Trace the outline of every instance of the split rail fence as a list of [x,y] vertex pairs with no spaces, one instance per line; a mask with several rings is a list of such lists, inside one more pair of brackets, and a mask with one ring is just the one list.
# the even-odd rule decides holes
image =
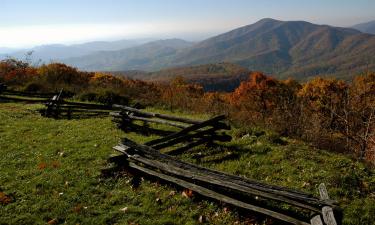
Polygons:
[[[333,211],[341,211],[335,201],[329,199],[327,190],[324,184],[319,185],[320,199],[310,194],[288,188],[271,185],[209,169],[182,161],[173,156],[181,153],[201,144],[209,144],[215,141],[225,142],[230,141],[231,137],[219,131],[231,129],[223,121],[226,116],[218,116],[208,120],[202,121],[143,111],[126,106],[114,105],[113,108],[121,111],[111,113],[118,127],[127,131],[139,131],[136,121],[141,121],[145,123],[142,129],[151,129],[146,123],[162,124],[177,128],[179,130],[162,136],[161,138],[140,144],[125,138],[114,148],[120,155],[109,158],[109,162],[116,164],[116,168],[110,168],[107,172],[124,168],[149,177],[158,179],[190,190],[202,196],[261,214],[292,224],[305,225],[334,225],[338,224]],[[182,143],[186,144],[181,147],[176,147],[165,154],[159,151]],[[280,203],[294,209],[290,211],[277,207]],[[299,213],[295,213],[296,209]]]

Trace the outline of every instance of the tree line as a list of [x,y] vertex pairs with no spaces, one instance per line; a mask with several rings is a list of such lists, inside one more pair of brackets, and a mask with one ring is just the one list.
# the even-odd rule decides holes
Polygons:
[[84,72],[60,63],[52,63],[35,67],[26,62],[11,59],[7,59],[0,62],[0,81],[15,89],[27,91],[42,92],[56,91],[62,88],[77,100],[95,101],[107,104],[119,103],[124,104],[135,102],[148,106],[164,107],[170,110],[180,110],[199,113],[226,114],[233,123],[240,127],[248,127],[253,126],[265,128],[275,131],[282,135],[299,138],[309,142],[318,147],[352,154],[359,159],[375,164],[375,73],[369,72],[356,76],[351,82],[330,78],[324,78],[318,77],[305,83],[300,83],[292,79],[278,80],[259,72],[250,72],[248,80],[241,82],[240,86],[230,93],[210,92],[205,92],[201,85],[187,82],[183,77],[179,76],[174,78],[169,82],[158,83],[135,80],[100,72]]

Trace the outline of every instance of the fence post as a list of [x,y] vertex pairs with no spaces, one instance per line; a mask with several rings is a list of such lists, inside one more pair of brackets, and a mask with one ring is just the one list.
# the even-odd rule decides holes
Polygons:
[[[337,225],[337,224],[332,207],[328,206],[324,206],[322,209],[322,214],[325,224],[330,225]],[[328,192],[324,183],[321,183],[319,186],[319,191],[321,200],[328,200],[330,199],[328,193]]]
[[5,84],[1,83],[0,84],[0,94],[7,89],[7,86]]

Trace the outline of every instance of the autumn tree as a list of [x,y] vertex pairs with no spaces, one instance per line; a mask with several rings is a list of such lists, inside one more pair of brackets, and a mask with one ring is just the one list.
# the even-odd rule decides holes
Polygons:
[[345,147],[338,145],[343,137],[341,130],[342,130],[341,118],[344,114],[344,110],[347,106],[348,85],[343,81],[335,79],[325,79],[318,77],[304,84],[298,93],[298,95],[301,101],[301,110],[303,114],[301,122],[304,138],[317,144],[322,147],[334,148],[332,147],[341,148]]
[[346,125],[346,133],[349,139],[353,144],[352,146],[358,150],[357,152],[360,159],[369,159],[375,165],[375,73],[369,73],[365,75],[355,77],[350,88],[350,95],[348,99],[348,106],[346,109],[345,117],[343,117],[344,124]]
[[0,81],[12,86],[21,86],[28,82],[29,82],[35,78],[37,74],[37,70],[33,67],[30,66],[29,63],[14,59],[7,59],[0,61]]
[[[275,128],[281,132],[288,133],[291,131],[285,125],[289,124],[289,120],[284,123],[280,123],[277,121],[281,121],[281,118],[286,119],[286,113],[290,114],[292,104],[294,104],[295,98],[295,94],[291,84],[281,82],[273,78],[267,76],[259,72],[255,72],[250,74],[248,81],[242,82],[238,88],[232,93],[229,99],[230,104],[233,106],[233,111],[232,115],[240,121],[250,124],[259,124],[268,126],[272,128]],[[293,116],[289,116],[289,118],[293,118]]]
[[178,107],[183,110],[187,110],[195,108],[195,103],[204,95],[203,87],[199,85],[195,84],[191,84],[186,81],[183,77],[177,76],[167,85],[162,88],[161,93],[161,98],[163,102],[167,104],[168,107],[172,110]]
[[71,67],[61,63],[52,63],[47,65],[43,65],[38,69],[38,73],[40,77],[40,80],[50,87],[52,89],[56,89],[65,88],[70,90],[74,92],[77,92],[87,87],[89,81],[91,77],[90,73],[83,72],[79,72],[76,68]]

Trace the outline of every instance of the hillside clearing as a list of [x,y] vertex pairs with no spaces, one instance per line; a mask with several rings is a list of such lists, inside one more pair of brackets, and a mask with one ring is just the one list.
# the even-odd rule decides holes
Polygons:
[[[125,134],[113,125],[110,118],[98,118],[75,120],[55,120],[41,117],[36,110],[42,106],[8,103],[0,103],[0,192],[8,196],[10,202],[3,201],[0,207],[0,224],[44,224],[48,222],[55,224],[178,224],[197,224],[203,215],[210,224],[233,224],[238,220],[245,224],[250,223],[252,217],[240,218],[236,210],[228,210],[225,206],[207,201],[198,201],[183,196],[180,191],[168,186],[144,180],[138,188],[133,189],[130,174],[112,178],[103,178],[100,173],[101,169],[108,167],[107,159],[113,152],[112,148],[124,136],[138,142],[142,143],[153,138],[133,134]],[[232,129],[234,140],[219,150],[201,147],[181,156],[182,159],[204,166],[255,179],[316,194],[316,187],[322,182],[326,183],[332,199],[338,199],[344,210],[344,224],[375,224],[375,172],[345,156],[314,149],[300,142],[283,138],[256,129],[240,130]],[[207,118],[207,115],[198,115],[193,117]]]

